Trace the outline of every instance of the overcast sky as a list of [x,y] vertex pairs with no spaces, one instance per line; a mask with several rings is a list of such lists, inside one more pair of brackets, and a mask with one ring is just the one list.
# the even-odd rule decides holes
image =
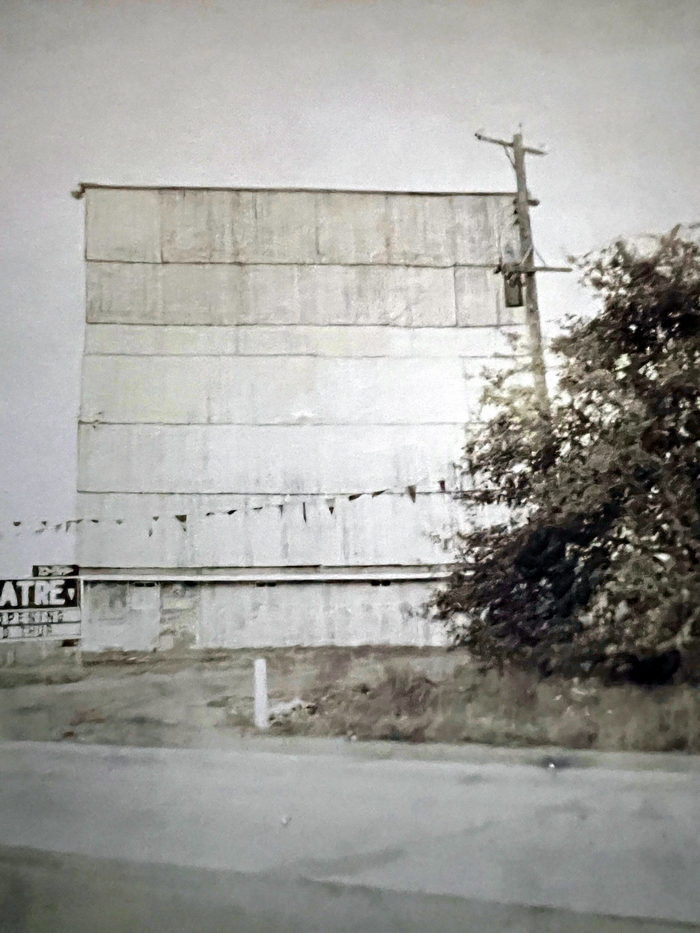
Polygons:
[[[533,217],[537,245],[550,263],[603,244],[620,233],[665,231],[679,221],[700,221],[698,170],[700,147],[700,0],[359,0],[0,0],[4,156],[0,164],[2,239],[0,298],[2,309],[2,460],[0,486],[0,534],[13,519],[74,517],[76,427],[84,313],[83,202],[69,196],[78,181],[139,185],[292,186],[422,190],[511,190],[511,171],[501,151],[473,139],[476,129],[507,136],[522,122],[531,144],[546,143],[552,153],[530,161],[530,188],[542,202]],[[549,331],[568,309],[582,304],[571,276],[540,276],[542,310]],[[19,566],[0,566],[0,572],[25,572],[27,560],[67,559],[63,544],[47,537],[15,552]]]

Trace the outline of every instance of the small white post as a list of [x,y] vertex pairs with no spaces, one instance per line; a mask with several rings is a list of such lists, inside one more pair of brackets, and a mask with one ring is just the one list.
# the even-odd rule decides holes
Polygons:
[[267,667],[265,659],[255,659],[254,664],[254,721],[256,728],[264,730],[268,728],[269,722],[267,680]]

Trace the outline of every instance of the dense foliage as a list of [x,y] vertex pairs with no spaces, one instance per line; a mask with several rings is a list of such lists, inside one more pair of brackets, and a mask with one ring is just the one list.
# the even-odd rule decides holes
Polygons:
[[[535,395],[511,369],[490,375],[485,396],[493,415],[471,435],[465,450],[466,503],[483,518],[460,541],[461,565],[437,604],[452,636],[490,666],[512,661],[536,666],[542,673],[591,671],[643,682],[665,682],[680,668],[687,675],[700,669],[700,281],[700,247],[673,232],[645,254],[621,242],[580,262],[584,282],[597,292],[602,306],[595,317],[571,319],[552,347],[558,361],[558,384],[547,411],[537,407]],[[506,507],[507,522],[489,525],[484,519],[499,504]]]

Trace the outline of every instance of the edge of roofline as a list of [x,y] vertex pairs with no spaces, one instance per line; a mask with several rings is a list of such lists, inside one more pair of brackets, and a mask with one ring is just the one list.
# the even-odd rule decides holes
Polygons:
[[242,185],[222,186],[198,185],[154,185],[120,184],[89,182],[80,182],[71,193],[75,198],[82,198],[87,190],[102,189],[126,190],[163,191],[230,191],[310,193],[409,195],[418,195],[439,197],[458,196],[478,196],[515,197],[516,193],[512,191],[457,191],[451,190],[439,191],[417,190],[332,188],[326,187],[279,187]]

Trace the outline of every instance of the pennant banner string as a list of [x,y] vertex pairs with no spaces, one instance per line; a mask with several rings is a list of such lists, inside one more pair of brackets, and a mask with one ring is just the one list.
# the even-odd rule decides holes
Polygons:
[[[437,492],[448,495],[455,495],[459,490],[448,490],[446,480],[438,480],[436,490],[419,490],[417,483],[371,491],[337,494],[331,497],[318,493],[301,500],[301,511],[304,522],[308,521],[308,505],[323,499],[331,515],[334,513],[338,499],[353,502],[364,497],[375,498],[384,494],[407,495],[414,503],[418,495],[433,494]],[[82,517],[69,519],[54,524],[44,519],[38,522],[39,527],[30,527],[35,523],[25,520],[14,520],[10,523],[16,530],[26,526],[26,531],[38,534],[48,531],[50,523],[55,533],[62,529],[66,532],[86,521],[96,525],[114,523],[121,526],[127,523],[144,521],[142,517],[118,518],[109,516],[101,518]],[[231,516],[237,513],[261,512],[266,509],[277,508],[281,516],[286,508],[294,503],[286,496],[284,501],[267,503],[262,505],[246,505],[231,509],[211,510],[203,514],[205,518],[224,516]],[[179,522],[184,532],[187,531],[188,518],[197,517],[186,513],[170,513],[150,516],[151,526],[148,531],[149,538],[153,535],[153,524],[164,518],[173,518]],[[23,532],[15,531],[16,535]]]

